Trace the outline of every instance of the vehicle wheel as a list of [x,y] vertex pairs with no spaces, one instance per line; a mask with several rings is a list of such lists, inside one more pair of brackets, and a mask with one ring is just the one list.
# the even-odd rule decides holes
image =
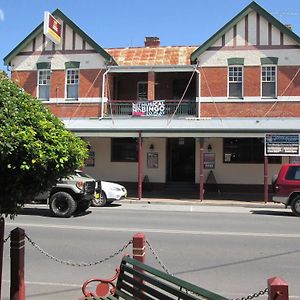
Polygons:
[[101,195],[100,198],[96,199],[95,197],[92,201],[92,206],[97,207],[101,207],[105,206],[107,202],[107,198],[105,192],[103,191],[101,191]]
[[292,211],[295,215],[300,216],[300,196],[296,196],[292,201],[291,203],[291,207]]
[[79,214],[87,210],[90,206],[91,202],[89,201],[82,201],[78,203],[77,202],[77,207],[75,213]]
[[56,216],[61,217],[69,217],[75,212],[77,205],[75,201],[71,195],[65,192],[57,192],[50,197],[50,209],[52,213]]

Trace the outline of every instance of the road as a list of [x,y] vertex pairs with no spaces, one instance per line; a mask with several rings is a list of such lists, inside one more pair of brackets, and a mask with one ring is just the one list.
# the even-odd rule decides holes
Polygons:
[[[26,235],[49,255],[63,261],[58,262],[41,253],[26,240],[25,278],[26,282],[26,299],[78,299],[82,296],[80,288],[85,280],[92,277],[108,278],[112,276],[121,259],[122,255],[126,253],[133,254],[131,245],[124,251],[113,258],[100,262],[120,249],[131,240],[133,235],[138,232],[144,232],[148,241],[158,258],[154,255],[148,246],[146,250],[146,262],[161,270],[160,262],[174,275],[232,299],[248,296],[266,288],[268,278],[279,276],[285,279],[289,284],[290,297],[300,299],[299,279],[300,275],[300,219],[292,215],[288,209],[264,207],[206,206],[143,204],[124,204],[101,208],[91,208],[88,214],[67,219],[51,217],[46,206],[28,206],[13,220],[6,219],[6,237],[15,226],[25,229]],[[9,299],[9,241],[5,244],[2,299]],[[71,261],[79,265],[83,263],[97,263],[92,266],[69,266],[65,261]]]

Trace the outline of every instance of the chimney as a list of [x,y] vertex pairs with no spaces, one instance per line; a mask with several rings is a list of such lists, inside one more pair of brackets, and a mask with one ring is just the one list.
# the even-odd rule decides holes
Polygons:
[[159,47],[160,45],[160,39],[157,37],[145,37],[144,43],[145,45],[145,47]]

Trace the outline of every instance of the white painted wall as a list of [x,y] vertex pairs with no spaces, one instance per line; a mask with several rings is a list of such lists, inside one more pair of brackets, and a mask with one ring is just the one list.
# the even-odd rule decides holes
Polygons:
[[217,51],[207,51],[203,53],[200,57],[200,66],[207,67],[227,67],[228,65],[227,59],[234,57],[244,58],[244,66],[261,66],[260,58],[265,57],[278,57],[278,65],[291,66],[296,65],[300,65],[300,50],[296,49],[277,49],[275,50],[255,50],[247,51],[239,50]]
[[[111,138],[89,138],[85,139],[90,143],[92,151],[95,151],[95,167],[85,167],[83,170],[95,178],[110,181],[119,182],[117,181],[138,182],[138,162],[111,162]],[[166,164],[166,157],[165,153],[166,145],[166,140],[163,138],[143,138],[143,178],[147,175],[150,182],[159,182],[157,183],[165,182]],[[153,152],[158,152],[159,161],[158,164],[158,168],[147,168],[147,152],[151,152],[149,149],[150,144],[154,144],[154,148]]]
[[[85,167],[83,170],[95,178],[115,182],[138,182],[138,163],[114,162],[110,162],[111,145],[110,138],[88,138],[87,140],[91,145],[91,150],[95,151],[95,167]],[[208,144],[212,144],[212,152],[215,153],[215,169],[212,170],[218,184],[256,184],[263,185],[264,181],[264,164],[231,164],[223,163],[223,145],[222,138],[206,138],[204,149],[207,149]],[[164,183],[166,180],[166,138],[143,138],[143,178],[147,175],[151,183]],[[147,152],[150,152],[149,147],[151,143],[155,146],[153,152],[158,152],[159,159],[158,168],[147,168]],[[195,164],[195,182],[199,184],[199,164],[200,154],[199,143],[196,141]],[[279,164],[269,164],[269,184],[271,184],[272,176],[278,173],[280,166]],[[210,171],[209,169],[204,170],[205,182]],[[282,162],[287,164],[288,158],[284,157]]]

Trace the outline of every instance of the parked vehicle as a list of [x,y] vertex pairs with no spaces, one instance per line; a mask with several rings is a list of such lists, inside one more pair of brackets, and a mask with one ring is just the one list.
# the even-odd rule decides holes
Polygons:
[[127,191],[125,187],[119,184],[105,181],[97,181],[96,194],[95,198],[92,201],[92,206],[99,207],[101,207],[111,203],[114,201],[117,201],[127,197]]
[[282,203],[286,205],[286,207],[291,206],[292,211],[295,215],[300,216],[300,164],[283,164],[278,174],[273,179],[273,189],[275,194],[272,199],[275,202]]
[[49,190],[40,194],[36,198],[35,196],[35,201],[46,201],[53,215],[60,217],[69,217],[74,214],[83,212],[90,207],[92,201],[95,197],[95,191],[96,183],[95,179],[84,173],[80,171],[76,171],[75,174],[61,180],[54,186]]

